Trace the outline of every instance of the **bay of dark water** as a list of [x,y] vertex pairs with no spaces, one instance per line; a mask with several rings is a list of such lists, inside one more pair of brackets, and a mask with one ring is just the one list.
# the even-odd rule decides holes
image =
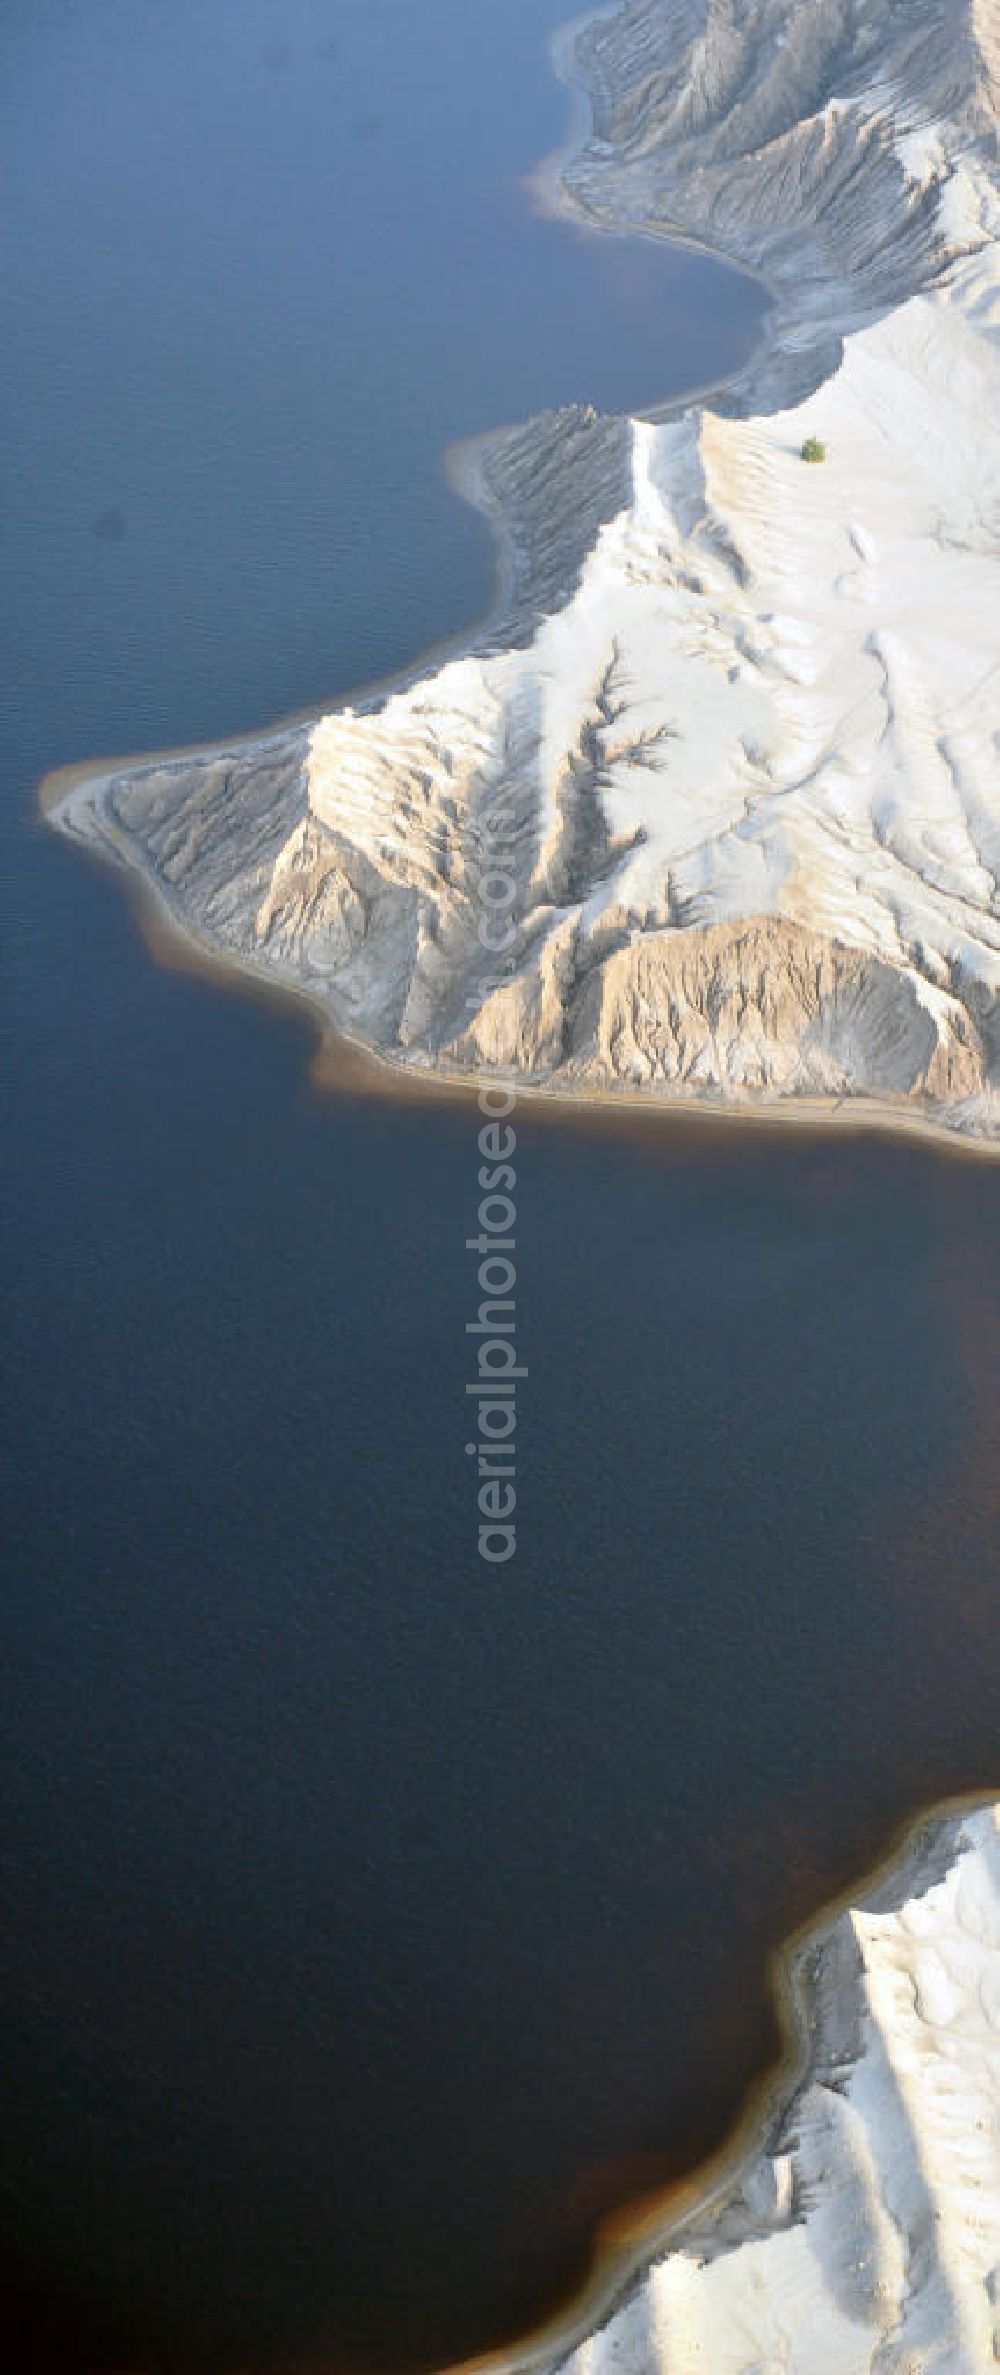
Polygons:
[[516,2331],[582,2275],[600,2214],[684,2170],[720,2138],[774,2045],[765,1963],[771,1945],[882,1849],[894,1825],[935,1794],[1000,1783],[998,1464],[1000,1425],[1000,1172],[903,1145],[518,1115],[522,1506],[518,1559],[495,1573],[479,1562],[463,1444],[478,1152],[467,1112],[314,1095],[299,1022],[152,964],[118,890],[35,823],[34,782],[57,762],[245,728],[403,664],[488,606],[490,545],[439,469],[448,440],[568,397],[638,407],[738,361],[761,315],[750,286],[691,257],[590,239],[532,216],[521,178],[562,132],[566,106],[544,63],[558,0],[370,0],[358,11],[320,0],[5,0],[0,37],[6,181],[0,498],[6,1319],[3,2051],[4,2316],[20,2368],[217,2375],[240,2367],[431,2366]]

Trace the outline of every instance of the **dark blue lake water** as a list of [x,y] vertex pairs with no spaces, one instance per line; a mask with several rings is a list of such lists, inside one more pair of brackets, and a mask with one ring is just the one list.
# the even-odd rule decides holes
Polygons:
[[764,1975],[768,1947],[880,1849],[893,1825],[929,1795],[1000,1781],[996,1495],[1000,1423],[1000,1173],[904,1147],[518,1115],[522,1508],[518,1559],[493,1573],[479,1561],[464,1445],[477,1125],[464,1110],[315,1096],[300,1022],[152,964],[118,890],[35,823],[34,784],[56,762],[244,728],[398,666],[487,608],[493,566],[485,531],[446,487],[439,456],[449,439],[568,397],[638,407],[735,363],[760,320],[753,290],[692,257],[591,239],[534,218],[521,183],[566,119],[543,55],[560,0],[365,0],[6,0],[0,32],[5,208],[0,497],[6,1317],[3,2003],[6,2322],[22,2369],[198,2371],[439,2363],[516,2330],[582,2274],[600,2213],[687,2167],[719,2137],[774,2043]]

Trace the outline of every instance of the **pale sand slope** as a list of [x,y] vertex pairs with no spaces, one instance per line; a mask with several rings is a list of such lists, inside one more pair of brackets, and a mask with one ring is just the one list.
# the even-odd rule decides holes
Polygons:
[[644,2273],[607,2323],[560,2362],[562,2375],[986,2375],[1000,2360],[1000,1807],[940,1819],[901,1872],[798,1952],[793,1980],[807,2052],[807,2072],[762,2150]]
[[[576,35],[571,66],[590,92],[594,129],[547,187],[592,217],[692,235],[766,275],[776,303],[767,352],[727,396],[651,425],[569,411],[484,442],[466,475],[497,521],[506,558],[505,619],[473,649],[363,712],[341,710],[275,741],[89,780],[54,804],[53,821],[135,865],[202,946],[307,991],[330,1021],[400,1064],[457,1072],[497,1067],[553,1088],[755,1098],[867,1096],[986,1137],[1000,1136],[1000,270],[996,87],[1000,6],[984,0],[633,0]],[[514,899],[508,976],[478,943],[480,866],[492,831],[509,850]],[[824,467],[798,458],[807,432],[829,443]]]

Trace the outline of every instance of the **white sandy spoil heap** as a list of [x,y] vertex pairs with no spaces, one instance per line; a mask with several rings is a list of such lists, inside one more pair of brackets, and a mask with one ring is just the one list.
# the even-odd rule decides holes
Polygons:
[[934,1823],[896,1874],[797,1954],[792,1977],[806,2054],[805,2075],[760,2151],[643,2272],[607,2321],[560,2362],[560,2375],[988,2375],[1000,2361],[1000,1807]]
[[[373,704],[227,750],[89,778],[56,801],[52,820],[136,868],[199,947],[306,992],[331,1024],[398,1065],[458,1073],[502,1069],[545,1088],[765,1103],[855,1097],[987,1138],[1000,1135],[1000,280],[997,124],[998,0],[630,0],[568,41],[563,66],[590,96],[590,135],[546,177],[550,197],[597,222],[684,234],[764,275],[775,299],[766,350],[726,393],[649,423],[567,410],[485,440],[466,470],[470,490],[494,517],[506,561],[504,614],[470,651]],[[479,943],[481,869],[498,847],[511,877],[502,962]],[[808,434],[828,444],[822,467],[799,458]]]

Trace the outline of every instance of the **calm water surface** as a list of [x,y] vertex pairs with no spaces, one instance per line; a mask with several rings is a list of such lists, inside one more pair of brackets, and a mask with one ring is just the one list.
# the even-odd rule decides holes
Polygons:
[[685,2167],[719,2137],[774,2043],[763,1972],[768,1946],[879,1850],[892,1826],[929,1795],[1000,1781],[996,1631],[1000,1401],[1000,1173],[901,1147],[524,1120],[518,1164],[524,1526],[516,1565],[492,1574],[477,1561],[463,1445],[476,1150],[466,1114],[314,1097],[299,1023],[151,965],[116,888],[34,824],[34,780],[57,761],[247,727],[402,663],[487,607],[491,552],[438,467],[448,439],[567,397],[637,406],[738,360],[760,315],[750,287],[695,261],[534,221],[520,179],[561,130],[565,109],[542,55],[563,0],[369,0],[357,11],[319,0],[6,0],[0,39],[9,203],[4,237],[2,850],[5,1048],[6,1464],[3,2026],[6,2316],[22,2368],[217,2375],[241,2367],[434,2364],[516,2329],[580,2275],[601,2212]]

